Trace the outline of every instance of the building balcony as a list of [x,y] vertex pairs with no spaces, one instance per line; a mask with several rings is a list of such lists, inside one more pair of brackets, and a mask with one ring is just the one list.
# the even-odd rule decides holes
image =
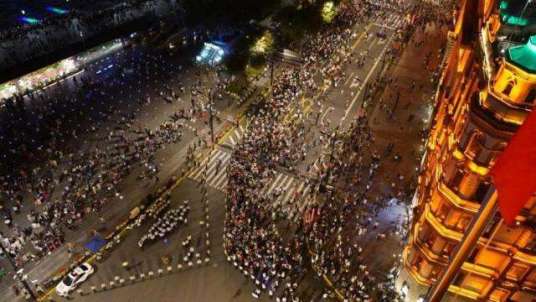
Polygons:
[[404,249],[403,256],[403,262],[405,267],[407,271],[413,278],[417,283],[423,286],[431,286],[434,282],[438,281],[436,279],[432,279],[422,276],[419,272],[419,270],[417,266],[410,263],[410,259],[409,254],[410,252],[413,248],[409,245]]
[[[449,258],[446,254],[436,254],[436,253],[432,251],[430,244],[426,242],[423,242],[418,235],[412,237],[412,241],[419,251],[429,262],[432,262],[442,266],[446,266],[448,264]],[[419,223],[417,223],[415,227],[417,230],[419,227]]]
[[457,194],[442,181],[438,181],[438,190],[444,198],[446,200],[453,206],[459,209],[472,214],[476,214],[480,208],[480,204],[474,201],[466,200],[457,195]]
[[467,170],[472,172],[481,176],[487,176],[489,172],[489,167],[480,165],[467,156],[466,155],[465,153],[456,148],[453,152],[453,157],[459,161],[463,161],[464,165]]
[[495,112],[490,109],[485,107],[481,104],[479,94],[474,94],[469,105],[469,115],[472,120],[485,132],[501,138],[508,139],[512,136],[511,135],[517,131],[518,127],[516,124],[509,123],[503,120],[500,114]]
[[446,227],[443,223],[443,221],[437,218],[430,209],[430,205],[426,204],[423,214],[424,219],[429,223],[440,236],[459,242],[463,237],[463,233],[458,231],[453,230]]

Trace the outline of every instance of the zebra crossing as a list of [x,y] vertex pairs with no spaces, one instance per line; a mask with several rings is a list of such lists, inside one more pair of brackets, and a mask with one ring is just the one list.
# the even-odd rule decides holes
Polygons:
[[[272,206],[284,208],[294,208],[293,211],[297,210],[302,213],[307,206],[307,202],[302,202],[311,191],[311,186],[304,180],[288,174],[276,172],[275,176],[260,190],[259,195],[273,201]],[[231,157],[231,152],[216,148],[194,169],[188,173],[188,177],[199,182],[221,191],[225,191],[228,180],[227,170]],[[301,201],[298,205],[294,204],[295,201]]]
[[245,129],[243,125],[241,123],[238,127],[234,127],[232,131],[229,135],[224,141],[223,144],[233,148],[241,141],[245,133]]
[[[286,208],[294,206],[295,207],[297,206],[300,212],[302,212],[306,205],[306,203],[301,202],[306,195],[310,192],[311,187],[305,181],[294,176],[281,173],[277,173],[271,182],[260,191],[260,196],[273,200],[272,206]],[[299,205],[293,204],[297,201],[300,201]]]
[[379,20],[373,24],[379,27],[382,27],[390,29],[397,29],[402,26],[404,21],[404,17],[402,15],[398,14],[389,14],[387,18],[385,19]]
[[201,163],[201,164],[191,171],[188,175],[188,177],[197,181],[202,182],[206,180],[206,184],[214,188],[219,190],[224,191],[226,187],[228,178],[227,175],[227,167],[229,163],[232,154],[219,149],[214,149]]

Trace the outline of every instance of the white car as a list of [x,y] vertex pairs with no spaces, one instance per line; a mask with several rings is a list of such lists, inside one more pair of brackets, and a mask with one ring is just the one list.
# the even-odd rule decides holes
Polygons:
[[86,263],[82,263],[72,271],[64,277],[64,279],[58,283],[55,289],[58,295],[65,297],[80,284],[86,280],[94,272],[94,268],[90,264]]

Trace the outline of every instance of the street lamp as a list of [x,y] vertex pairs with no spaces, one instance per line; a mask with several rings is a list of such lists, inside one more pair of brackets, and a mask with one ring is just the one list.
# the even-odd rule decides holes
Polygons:
[[208,94],[209,102],[208,106],[209,116],[209,123],[211,135],[211,142],[214,143],[215,141],[214,135],[213,118],[213,113],[212,109],[213,103],[213,93],[212,89],[211,89]]
[[[214,92],[215,94],[214,88],[209,88],[211,89],[207,89],[208,107],[209,119],[209,123],[211,138],[211,142],[214,143],[215,141],[214,128],[213,124],[214,116],[213,112],[214,100]],[[217,85],[218,81],[217,73],[215,71],[211,70],[209,66],[207,66],[206,69],[209,74],[213,72],[216,74],[216,78],[213,82]]]
[[335,6],[334,2],[330,1],[329,2],[325,2],[322,8],[321,13],[322,18],[324,22],[329,23],[331,23],[335,17],[337,13],[337,10]]

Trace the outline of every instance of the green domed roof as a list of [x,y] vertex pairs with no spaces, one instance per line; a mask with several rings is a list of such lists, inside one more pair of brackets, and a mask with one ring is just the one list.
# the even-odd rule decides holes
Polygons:
[[523,69],[531,73],[536,73],[536,35],[531,36],[526,44],[512,47],[508,49],[507,60],[518,66]]

